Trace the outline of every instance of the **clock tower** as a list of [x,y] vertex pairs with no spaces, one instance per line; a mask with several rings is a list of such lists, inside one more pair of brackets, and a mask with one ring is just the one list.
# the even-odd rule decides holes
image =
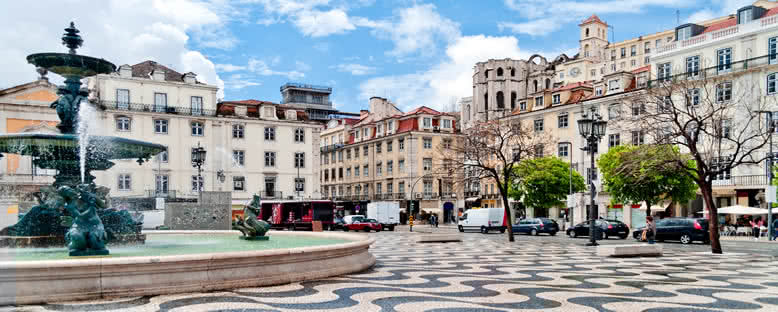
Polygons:
[[609,44],[607,37],[608,25],[600,19],[597,15],[592,15],[580,24],[580,38],[579,57],[600,61],[604,61],[606,57],[604,54],[604,48]]

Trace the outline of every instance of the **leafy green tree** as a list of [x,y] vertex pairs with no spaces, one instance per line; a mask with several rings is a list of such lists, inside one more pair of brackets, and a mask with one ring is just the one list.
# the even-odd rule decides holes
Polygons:
[[[673,161],[682,157],[678,147],[667,145],[651,145],[633,146],[618,146],[610,148],[607,153],[601,155],[597,163],[603,176],[605,190],[609,192],[615,201],[625,203],[632,203],[645,202],[647,209],[647,214],[651,215],[651,205],[667,199],[677,202],[687,201],[695,198],[697,186],[693,177],[688,174]],[[693,167],[693,160],[688,160],[688,166]]]
[[[543,157],[523,160],[513,168],[516,174],[519,179],[510,185],[509,196],[517,200],[521,199],[525,206],[541,208],[550,208],[556,206],[562,205],[564,200],[570,191],[571,180],[570,175],[570,164],[556,157]],[[585,187],[585,182],[583,177],[578,172],[572,171],[572,192],[584,191]]]

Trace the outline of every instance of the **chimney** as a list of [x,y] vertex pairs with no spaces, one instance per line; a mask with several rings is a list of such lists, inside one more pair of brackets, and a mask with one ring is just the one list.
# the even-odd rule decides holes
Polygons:
[[195,84],[196,82],[196,74],[192,73],[193,72],[189,72],[185,74],[184,73],[183,80],[184,82],[190,84]]
[[245,106],[239,105],[235,105],[234,108],[234,112],[236,116],[245,117],[247,116],[247,107]]
[[132,77],[132,68],[130,65],[126,64],[120,66],[118,72],[119,72],[119,76],[123,78],[128,78]]
[[165,79],[165,71],[163,70],[158,69],[154,69],[151,74],[153,80],[164,81]]

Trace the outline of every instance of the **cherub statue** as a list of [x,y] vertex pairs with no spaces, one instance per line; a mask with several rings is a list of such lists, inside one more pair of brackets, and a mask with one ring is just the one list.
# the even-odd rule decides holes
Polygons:
[[245,239],[258,239],[258,237],[264,237],[265,233],[270,229],[270,225],[266,222],[258,219],[260,212],[260,199],[258,195],[254,195],[252,202],[244,208],[243,214],[243,218],[239,217],[233,223],[233,228],[242,232]]
[[107,240],[106,232],[102,223],[97,213],[97,208],[104,206],[104,202],[96,197],[93,188],[88,184],[80,184],[75,190],[67,186],[63,186],[58,189],[58,192],[63,199],[65,208],[72,216],[74,220],[70,229],[66,234],[66,239],[71,256],[90,255],[108,255],[108,250],[104,247]]

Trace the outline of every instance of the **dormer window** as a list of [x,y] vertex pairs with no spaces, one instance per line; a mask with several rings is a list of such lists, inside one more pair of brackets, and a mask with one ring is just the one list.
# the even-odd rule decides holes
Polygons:
[[691,26],[687,26],[682,28],[677,29],[677,34],[676,36],[677,40],[684,40],[688,39],[692,37],[692,28]]
[[738,24],[742,24],[747,23],[753,20],[753,9],[749,8],[739,12],[738,17]]
[[427,117],[424,117],[423,120],[423,128],[430,128],[431,126],[431,118]]
[[610,91],[619,90],[620,88],[620,84],[618,79],[613,79],[615,80],[610,80],[608,83],[608,90]]

